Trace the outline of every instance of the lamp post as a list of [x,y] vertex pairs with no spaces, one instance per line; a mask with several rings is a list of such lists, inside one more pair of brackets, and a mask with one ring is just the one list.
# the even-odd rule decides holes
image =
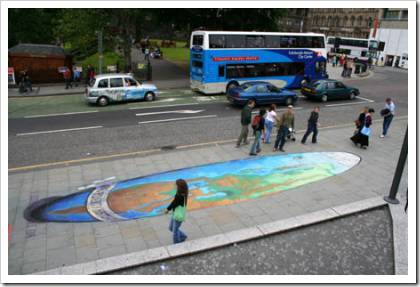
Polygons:
[[406,132],[399,159],[397,165],[393,181],[389,195],[384,197],[384,200],[392,204],[399,204],[399,200],[395,198],[397,197],[396,196],[404,168],[408,153],[408,125],[406,131]]

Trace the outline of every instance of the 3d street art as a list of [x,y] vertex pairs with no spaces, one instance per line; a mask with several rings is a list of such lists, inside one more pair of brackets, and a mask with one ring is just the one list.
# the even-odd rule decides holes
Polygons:
[[189,195],[188,210],[195,210],[241,202],[288,190],[333,176],[337,175],[350,169],[360,162],[360,157],[354,154],[343,152],[311,152],[271,156],[225,162],[189,168],[136,178],[116,183],[105,184],[66,196],[45,198],[32,203],[25,211],[25,217],[28,221],[37,222],[84,222],[107,221],[121,221],[161,215],[171,202],[176,191],[175,186],[175,181],[181,178],[187,180],[189,187]]

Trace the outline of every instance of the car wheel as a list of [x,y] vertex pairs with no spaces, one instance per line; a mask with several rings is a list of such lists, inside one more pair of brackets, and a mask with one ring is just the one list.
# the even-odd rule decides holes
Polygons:
[[308,84],[309,82],[308,78],[304,77],[306,78],[303,78],[300,82],[300,87],[302,87]]
[[322,94],[321,101],[323,102],[327,102],[328,98],[328,97],[325,93],[323,96]]
[[354,100],[356,96],[354,92],[353,92],[351,93],[350,94],[350,99],[353,100]]
[[97,100],[97,104],[100,106],[105,106],[109,104],[109,99],[106,97],[101,97]]
[[286,106],[292,105],[293,103],[293,98],[291,97],[287,97],[285,102]]
[[148,92],[147,94],[146,92],[145,99],[145,100],[149,102],[154,100],[154,94],[152,92]]
[[226,93],[228,93],[229,89],[238,87],[238,83],[234,82],[231,83],[227,86]]

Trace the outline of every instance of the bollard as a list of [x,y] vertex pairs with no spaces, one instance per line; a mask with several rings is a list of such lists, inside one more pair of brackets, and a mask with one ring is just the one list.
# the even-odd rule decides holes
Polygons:
[[392,204],[399,204],[399,200],[395,198],[397,197],[396,196],[404,168],[408,153],[408,125],[406,131],[406,132],[403,144],[398,162],[393,181],[389,195],[384,197],[384,200]]

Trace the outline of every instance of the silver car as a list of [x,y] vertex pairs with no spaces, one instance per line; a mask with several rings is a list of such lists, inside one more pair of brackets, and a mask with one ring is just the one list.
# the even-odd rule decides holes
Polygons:
[[156,98],[157,90],[156,86],[152,84],[142,83],[137,82],[130,74],[101,74],[93,78],[86,89],[85,96],[86,101],[90,103],[95,103],[100,106],[105,106],[113,102],[136,100],[143,99],[147,101],[152,101]]

